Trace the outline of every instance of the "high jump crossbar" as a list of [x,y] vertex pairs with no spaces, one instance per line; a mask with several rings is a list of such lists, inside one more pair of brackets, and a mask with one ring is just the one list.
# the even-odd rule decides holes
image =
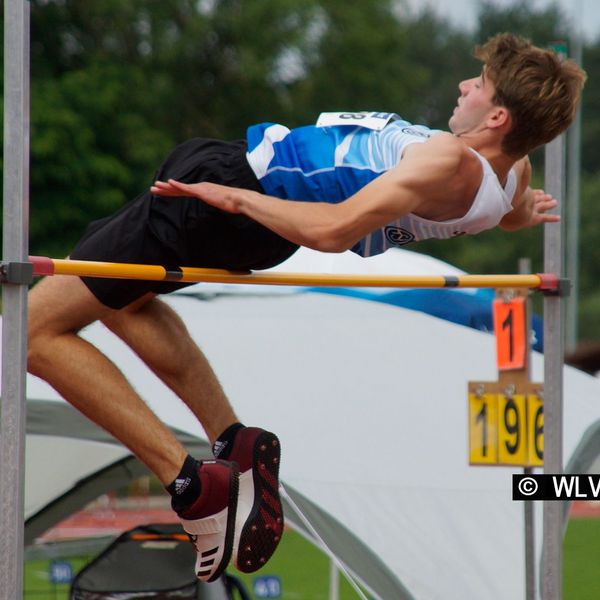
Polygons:
[[557,275],[545,273],[522,275],[402,275],[272,272],[233,271],[218,269],[183,267],[169,267],[154,265],[59,259],[31,255],[29,259],[35,276],[62,275],[70,275],[91,277],[179,282],[185,283],[200,282],[292,286],[347,287],[447,288],[524,288],[535,289],[548,293],[559,293],[563,282]]

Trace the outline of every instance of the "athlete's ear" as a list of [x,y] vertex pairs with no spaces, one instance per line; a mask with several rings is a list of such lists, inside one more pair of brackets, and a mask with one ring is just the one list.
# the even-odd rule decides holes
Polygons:
[[488,127],[494,129],[500,128],[504,128],[509,129],[512,124],[512,120],[510,112],[506,107],[502,106],[494,106],[488,117],[487,122]]

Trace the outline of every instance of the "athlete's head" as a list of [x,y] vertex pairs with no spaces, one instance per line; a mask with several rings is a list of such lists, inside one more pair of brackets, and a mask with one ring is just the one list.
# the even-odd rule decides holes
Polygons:
[[510,113],[511,125],[502,142],[502,151],[511,156],[521,157],[533,149],[552,140],[570,125],[575,116],[586,74],[573,60],[561,60],[555,52],[533,46],[529,41],[511,34],[503,33],[490,38],[484,45],[476,47],[474,55],[484,63],[483,73],[491,82],[495,91],[491,100],[494,105],[505,107]]

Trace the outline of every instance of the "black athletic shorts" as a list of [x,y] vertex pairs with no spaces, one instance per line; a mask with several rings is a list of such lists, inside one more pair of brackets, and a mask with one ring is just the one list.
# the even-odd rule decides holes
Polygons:
[[[167,268],[183,266],[240,270],[256,270],[269,268],[282,262],[297,250],[297,246],[245,216],[229,214],[214,208],[195,198],[154,196],[148,191],[127,204],[111,216],[91,223],[71,254],[72,259],[161,265]],[[159,180],[172,178],[188,183],[207,181],[264,192],[246,159],[246,141],[232,142],[195,138],[177,147],[168,157],[154,177]],[[149,292],[168,293],[191,284],[184,283],[95,278],[82,277],[83,281],[99,301],[111,308],[122,308]]]

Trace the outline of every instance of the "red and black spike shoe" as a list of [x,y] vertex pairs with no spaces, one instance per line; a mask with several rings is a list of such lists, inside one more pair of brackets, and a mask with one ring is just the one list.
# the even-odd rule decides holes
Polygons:
[[259,428],[247,427],[237,431],[228,460],[238,463],[240,472],[238,504],[233,545],[233,558],[235,566],[242,572],[249,573],[262,568],[274,553],[282,537],[284,520],[279,491],[279,482],[280,444],[277,435]]

